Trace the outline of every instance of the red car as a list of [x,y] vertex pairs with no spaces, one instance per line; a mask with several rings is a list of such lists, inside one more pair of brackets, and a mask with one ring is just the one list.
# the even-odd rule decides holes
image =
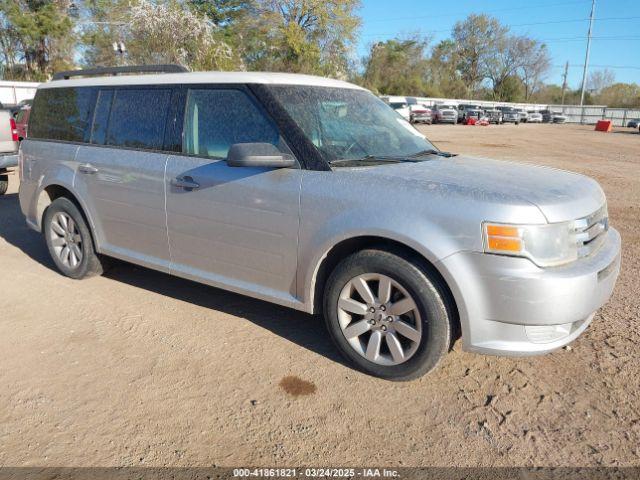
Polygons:
[[31,107],[30,106],[26,106],[19,110],[16,115],[15,119],[18,136],[19,141],[20,141],[27,137],[27,130]]

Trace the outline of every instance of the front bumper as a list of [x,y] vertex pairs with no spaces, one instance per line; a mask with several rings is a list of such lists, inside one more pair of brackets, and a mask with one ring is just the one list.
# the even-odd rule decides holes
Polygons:
[[528,355],[546,353],[571,342],[587,328],[595,313],[611,296],[620,268],[620,235],[615,229],[610,228],[605,242],[596,253],[565,266],[544,269],[536,266],[527,259],[471,252],[460,252],[446,258],[439,262],[446,279],[451,287],[460,312],[464,349],[473,352],[504,355]]
[[417,115],[413,115],[413,117],[412,117],[414,122],[430,123],[432,122],[432,118],[431,115],[424,115],[421,114]]

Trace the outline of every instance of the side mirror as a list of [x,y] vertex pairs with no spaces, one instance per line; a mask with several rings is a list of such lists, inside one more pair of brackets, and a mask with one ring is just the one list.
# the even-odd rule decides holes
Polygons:
[[291,155],[283,153],[273,145],[268,143],[239,143],[231,146],[227,158],[227,164],[232,167],[254,167],[277,168],[286,168],[296,166],[295,160]]

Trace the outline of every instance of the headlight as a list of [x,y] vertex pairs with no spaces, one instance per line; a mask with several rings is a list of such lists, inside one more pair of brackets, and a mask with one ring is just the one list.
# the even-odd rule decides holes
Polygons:
[[576,260],[578,256],[578,248],[574,226],[574,222],[568,222],[540,225],[518,225],[496,224],[483,222],[484,251],[488,253],[523,257],[528,258],[540,267],[556,266]]

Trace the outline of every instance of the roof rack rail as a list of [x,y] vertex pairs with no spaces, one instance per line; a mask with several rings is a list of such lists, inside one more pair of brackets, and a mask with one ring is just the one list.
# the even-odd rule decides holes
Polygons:
[[70,79],[71,77],[86,76],[97,76],[116,75],[126,73],[183,73],[189,71],[185,67],[175,64],[162,64],[158,65],[141,65],[131,66],[109,67],[98,67],[89,69],[73,70],[57,72],[53,75],[52,80]]

